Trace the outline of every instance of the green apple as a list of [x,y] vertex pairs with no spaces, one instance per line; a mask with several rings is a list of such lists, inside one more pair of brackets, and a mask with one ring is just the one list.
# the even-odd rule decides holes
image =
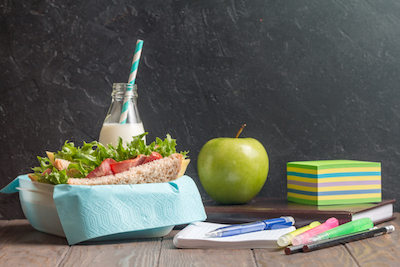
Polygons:
[[256,196],[262,188],[266,181],[269,169],[269,161],[267,153],[264,147],[260,142],[253,138],[237,138],[245,125],[239,131],[235,138],[216,138],[209,141],[205,144],[199,152],[197,166],[200,181],[205,190],[212,199],[217,202],[223,204],[244,204]]

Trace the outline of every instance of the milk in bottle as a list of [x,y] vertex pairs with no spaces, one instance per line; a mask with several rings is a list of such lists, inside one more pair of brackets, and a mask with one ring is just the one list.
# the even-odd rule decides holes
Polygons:
[[[118,143],[118,137],[123,138],[123,144],[132,140],[132,136],[135,136],[144,133],[144,127],[139,115],[137,104],[137,86],[129,83],[113,83],[112,99],[111,104],[100,132],[99,142],[105,145],[110,144],[115,147]],[[125,124],[120,122],[120,121],[123,104],[125,101],[129,101]]]

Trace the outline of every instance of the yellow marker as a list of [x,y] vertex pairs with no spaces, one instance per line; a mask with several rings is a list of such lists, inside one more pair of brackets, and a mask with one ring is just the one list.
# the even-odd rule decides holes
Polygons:
[[281,247],[283,247],[287,246],[291,244],[292,238],[306,231],[315,227],[319,226],[321,223],[317,221],[314,221],[308,225],[295,230],[289,233],[282,236],[277,240],[277,244]]

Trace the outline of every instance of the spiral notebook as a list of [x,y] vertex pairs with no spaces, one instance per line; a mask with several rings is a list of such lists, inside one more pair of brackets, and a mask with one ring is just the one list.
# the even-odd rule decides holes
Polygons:
[[221,227],[228,226],[225,224],[220,224],[204,222],[196,222],[190,224],[176,234],[173,240],[173,244],[178,248],[199,248],[240,249],[263,248],[280,248],[277,244],[277,239],[281,236],[297,229],[293,226],[280,229],[259,231],[250,233],[226,237],[206,237],[205,234],[210,231],[214,230]]

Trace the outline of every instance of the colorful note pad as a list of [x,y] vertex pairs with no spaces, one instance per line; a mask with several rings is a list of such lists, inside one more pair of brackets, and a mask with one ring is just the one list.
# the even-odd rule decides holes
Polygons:
[[364,203],[379,202],[382,200],[381,193],[381,163],[377,162],[373,162],[350,160],[320,160],[316,161],[299,161],[287,163],[287,196],[289,201],[313,205],[326,205],[345,204]]

